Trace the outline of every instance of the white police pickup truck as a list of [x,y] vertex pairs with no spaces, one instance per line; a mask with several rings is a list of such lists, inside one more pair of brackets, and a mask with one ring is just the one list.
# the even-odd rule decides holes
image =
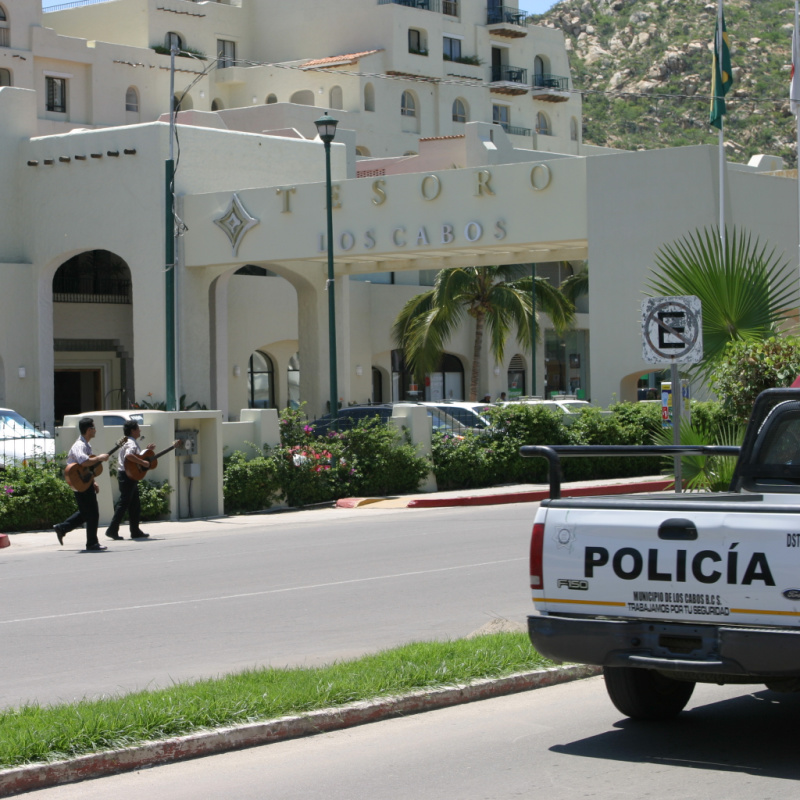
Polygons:
[[[776,691],[800,691],[800,389],[771,389],[758,396],[741,448],[689,447],[522,447],[522,455],[547,457],[550,462],[551,498],[542,502],[534,522],[530,554],[531,589],[536,612],[529,617],[529,636],[535,648],[550,659],[602,666],[608,694],[619,711],[632,718],[659,719],[675,716],[685,707],[697,682],[763,684]],[[716,493],[560,498],[560,458],[581,455],[648,455],[674,453],[739,454],[730,492]]]

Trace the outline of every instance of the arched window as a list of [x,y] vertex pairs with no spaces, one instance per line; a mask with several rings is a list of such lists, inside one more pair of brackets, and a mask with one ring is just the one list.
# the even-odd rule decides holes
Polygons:
[[570,134],[571,140],[577,142],[579,139],[579,133],[578,122],[576,118],[572,117],[570,121]]
[[538,87],[543,85],[543,79],[546,72],[546,69],[544,61],[541,56],[537,56],[534,61],[534,86]]
[[300,404],[300,377],[299,354],[295,353],[289,360],[287,372],[287,377],[288,399],[287,406],[291,408],[297,408]]
[[547,135],[551,134],[549,121],[547,117],[544,112],[538,112],[536,119],[536,130],[537,134]]
[[367,83],[364,88],[364,111],[375,112],[375,92],[373,84]]
[[452,120],[455,122],[463,123],[467,122],[467,114],[465,102],[462,99],[458,98],[454,102],[452,108]]
[[127,112],[139,112],[139,98],[138,93],[135,87],[132,86],[127,89],[125,99],[125,107]]
[[132,303],[130,269],[124,260],[112,252],[104,250],[93,250],[79,254],[71,258],[59,267],[53,278],[53,302],[78,302],[128,304]]
[[300,90],[291,95],[290,101],[291,103],[311,106],[315,106],[315,100],[313,91],[309,90]]
[[343,94],[340,86],[335,86],[330,89],[329,96],[329,105],[331,109],[343,110]]
[[370,153],[369,149],[363,146],[356,146],[356,155],[364,157],[369,157]]
[[222,102],[219,98],[215,98],[212,102],[211,107],[211,111],[219,111],[224,109],[224,106]]
[[258,350],[250,356],[248,372],[248,408],[275,408],[275,401],[274,368],[271,358],[266,354]]
[[410,91],[403,91],[401,99],[401,115],[409,117],[417,117],[416,100]]
[[11,73],[8,69],[0,68],[0,87],[7,86],[13,86],[12,82]]
[[[5,9],[0,5],[0,47],[10,47],[10,33],[8,15]],[[9,83],[4,85],[10,85]]]
[[183,42],[181,37],[178,33],[172,32],[168,32],[165,37],[164,45],[167,50],[171,51],[173,43],[176,45],[178,50],[183,49]]
[[274,104],[278,102],[277,96],[275,94],[271,93],[266,97],[266,104]]

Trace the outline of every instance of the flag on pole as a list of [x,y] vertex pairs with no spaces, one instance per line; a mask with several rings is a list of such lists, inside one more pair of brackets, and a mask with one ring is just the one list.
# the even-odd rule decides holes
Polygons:
[[798,29],[798,0],[795,0],[795,8],[794,25],[792,39],[792,63],[790,93],[790,102],[791,112],[797,116],[800,102],[800,79],[797,73],[800,66],[800,33]]
[[727,112],[724,97],[732,85],[732,76],[729,47],[729,41],[721,8],[716,23],[713,57],[712,86],[712,96],[710,114],[710,124],[720,129],[722,128],[722,117]]

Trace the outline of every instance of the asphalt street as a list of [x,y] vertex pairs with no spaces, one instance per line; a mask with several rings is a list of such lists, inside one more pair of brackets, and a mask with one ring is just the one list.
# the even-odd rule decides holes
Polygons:
[[140,800],[185,800],[227,798],[242,800],[352,800],[359,797],[380,800],[436,799],[503,800],[544,797],[550,800],[646,798],[650,800],[795,800],[800,769],[793,748],[800,703],[799,695],[778,695],[757,687],[699,686],[685,713],[671,723],[636,723],[621,717],[608,700],[601,677],[305,738],[26,794],[32,800]]
[[530,606],[527,571],[528,542],[535,507],[534,503],[473,508],[369,510],[327,509],[213,520],[150,524],[151,540],[110,542],[107,553],[82,553],[83,532],[71,532],[60,549],[52,532],[12,535],[12,546],[0,551],[0,635],[2,639],[0,705],[15,706],[28,701],[51,702],[165,685],[257,666],[315,665],[356,656],[409,641],[463,637],[498,617],[524,622]]

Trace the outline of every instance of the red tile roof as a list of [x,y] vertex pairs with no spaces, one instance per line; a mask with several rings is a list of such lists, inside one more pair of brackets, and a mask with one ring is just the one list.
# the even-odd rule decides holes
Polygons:
[[370,50],[352,54],[348,54],[324,58],[308,61],[301,65],[301,69],[315,66],[335,66],[356,63],[360,58],[380,52],[380,50]]

